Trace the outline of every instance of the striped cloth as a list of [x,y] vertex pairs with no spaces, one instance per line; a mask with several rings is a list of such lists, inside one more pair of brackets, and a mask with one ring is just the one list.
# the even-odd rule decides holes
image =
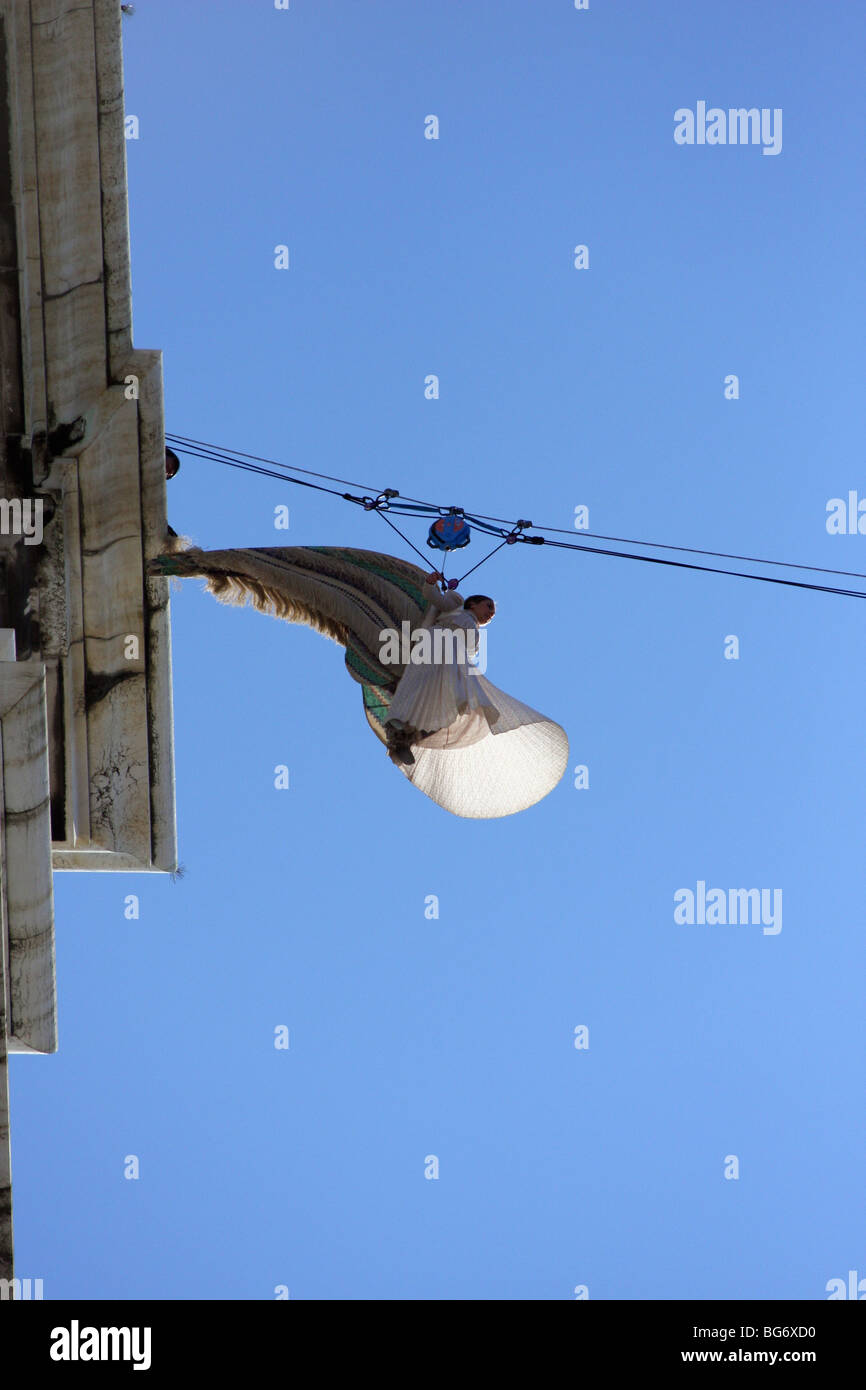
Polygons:
[[[387,629],[400,633],[406,621],[414,631],[425,616],[424,573],[414,564],[381,553],[336,547],[310,546],[205,551],[195,547],[177,548],[149,563],[150,575],[204,576],[209,591],[221,602],[251,605],[263,613],[310,626],[344,646],[346,670],[361,686],[366,719],[381,742],[388,744],[385,729],[390,704],[404,669],[402,665],[381,662],[382,635]],[[449,812],[465,818],[496,818],[523,810],[545,797],[560,780],[568,763],[568,739],[561,726],[473,674],[483,690],[485,704],[495,706],[499,716],[492,725],[473,707],[462,711],[453,723],[412,745],[416,763],[399,768],[413,785]]]

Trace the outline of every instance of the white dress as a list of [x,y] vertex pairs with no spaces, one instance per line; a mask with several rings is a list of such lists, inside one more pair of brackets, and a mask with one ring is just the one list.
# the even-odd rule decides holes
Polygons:
[[443,593],[434,585],[425,585],[423,591],[430,605],[421,625],[431,629],[432,662],[407,665],[390,705],[388,721],[399,721],[410,744],[416,762],[400,769],[414,785],[446,809],[465,818],[494,818],[512,814],[537,803],[558,784],[567,766],[569,750],[565,731],[549,718],[498,689],[466,661],[442,659],[442,648],[447,655],[449,641],[435,638],[435,629],[463,630],[468,655],[477,652],[478,625],[473,613],[463,608],[464,599],[454,591]]

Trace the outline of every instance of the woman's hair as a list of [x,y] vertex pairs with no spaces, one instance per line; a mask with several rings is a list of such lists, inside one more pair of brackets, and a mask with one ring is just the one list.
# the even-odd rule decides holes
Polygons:
[[494,602],[488,595],[476,594],[467,598],[464,602],[464,609],[468,609],[475,604],[483,601]]

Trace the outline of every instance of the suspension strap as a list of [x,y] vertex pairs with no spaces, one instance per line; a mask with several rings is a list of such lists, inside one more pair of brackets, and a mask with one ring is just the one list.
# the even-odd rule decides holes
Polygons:
[[533,543],[543,543],[543,537],[524,537],[521,530],[533,526],[530,520],[518,520],[513,528],[497,546],[461,577],[458,582],[457,587],[472,573],[506,545],[512,545],[519,541],[527,541]]
[[376,510],[382,518],[420,558],[426,564],[428,561],[428,557],[418,550],[414,545],[385,514],[381,507],[374,504],[366,510]]

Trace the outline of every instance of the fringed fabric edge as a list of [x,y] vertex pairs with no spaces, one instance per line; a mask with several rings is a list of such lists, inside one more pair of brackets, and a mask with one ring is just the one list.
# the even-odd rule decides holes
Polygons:
[[[148,572],[171,577],[203,577],[206,581],[206,588],[219,602],[231,606],[250,606],[266,615],[307,626],[345,647],[350,639],[345,625],[329,617],[313,606],[300,599],[290,599],[281,591],[236,570],[224,567],[219,560],[219,552],[205,552],[197,547],[188,545],[183,548],[172,548],[150,563]],[[294,582],[303,585],[303,580],[297,575]],[[177,537],[177,543],[185,538]]]

